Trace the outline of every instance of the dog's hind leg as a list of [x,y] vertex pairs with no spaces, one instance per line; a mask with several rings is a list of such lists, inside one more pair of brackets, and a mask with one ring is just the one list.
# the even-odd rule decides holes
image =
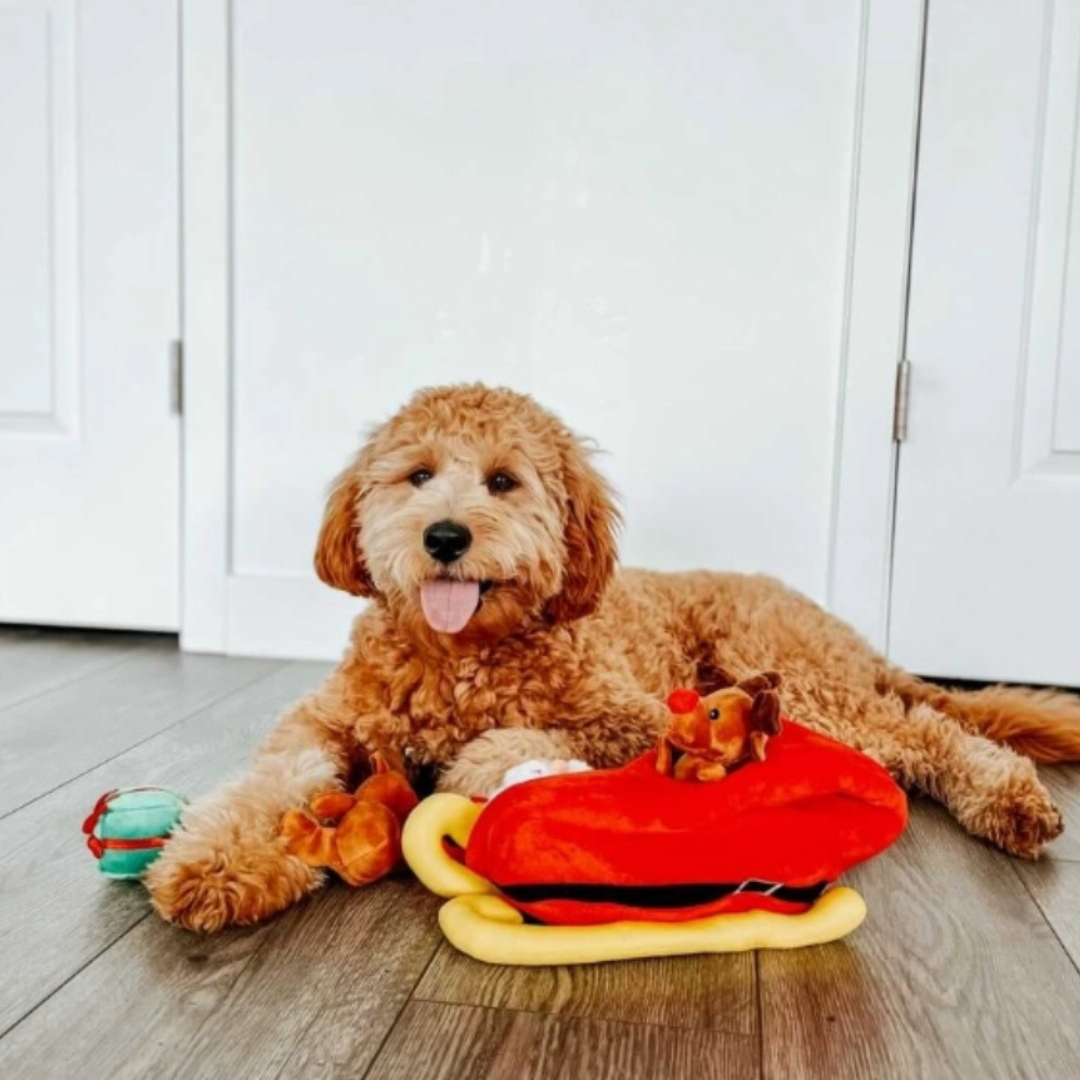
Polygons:
[[1032,859],[1063,830],[1062,816],[1038,777],[1033,762],[1009,748],[965,730],[959,723],[925,704],[915,704],[908,712],[903,727],[873,734],[864,748],[906,783],[943,802],[967,831],[1012,854]]
[[857,748],[879,761],[902,785],[943,803],[967,831],[1014,855],[1032,858],[1062,831],[1061,815],[1038,777],[1032,760],[972,732],[926,703],[908,704],[896,694],[855,691],[849,687],[817,688],[812,692],[795,693],[798,700],[783,702],[790,715]]

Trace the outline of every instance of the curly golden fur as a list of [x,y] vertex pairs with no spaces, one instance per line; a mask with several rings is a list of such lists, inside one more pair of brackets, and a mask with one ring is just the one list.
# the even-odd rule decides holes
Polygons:
[[[505,768],[527,757],[581,758],[598,767],[618,765],[654,744],[668,717],[663,699],[674,686],[698,683],[718,664],[740,678],[769,668],[781,672],[784,713],[868,752],[907,786],[943,802],[967,830],[1014,854],[1032,857],[1061,831],[1061,819],[1030,760],[1080,759],[1080,701],[1068,695],[998,688],[968,694],[935,687],[892,667],[851,629],[799,594],[768,577],[701,572],[665,574],[616,569],[618,516],[610,491],[580,441],[555,417],[524,395],[475,385],[425,390],[377,430],[332,487],[316,555],[317,572],[328,584],[373,601],[356,620],[346,655],[324,686],[291,710],[259,751],[250,772],[193,806],[147,878],[154,905],[166,919],[200,930],[263,919],[315,889],[323,878],[284,851],[278,828],[282,813],[331,785],[342,785],[364,756],[381,747],[402,751],[414,764],[441,767],[441,786],[474,794],[492,789]],[[435,578],[479,597],[475,613],[457,633],[435,631],[422,603],[422,592]],[[467,525],[473,542],[459,559],[440,563],[425,549],[425,529],[447,519]]]

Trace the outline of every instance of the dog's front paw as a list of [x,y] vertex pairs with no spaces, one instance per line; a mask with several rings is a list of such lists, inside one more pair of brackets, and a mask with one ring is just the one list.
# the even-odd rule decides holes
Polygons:
[[214,931],[230,925],[248,925],[265,919],[281,911],[317,887],[322,882],[322,875],[287,853],[281,841],[243,842],[225,845],[181,833],[168,843],[161,856],[148,870],[145,879],[154,909],[166,920],[194,931]]
[[1054,804],[1049,793],[1031,767],[993,790],[982,803],[971,823],[971,830],[1010,854],[1029,859],[1037,858],[1044,847],[1062,833],[1064,826],[1061,813]]

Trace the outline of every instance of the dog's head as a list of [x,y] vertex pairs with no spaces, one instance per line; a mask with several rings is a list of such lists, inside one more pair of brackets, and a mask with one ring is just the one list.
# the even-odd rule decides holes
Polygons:
[[591,464],[586,448],[561,422],[526,396],[507,390],[473,385],[424,390],[376,431],[331,488],[314,563],[322,581],[356,595],[379,598],[401,619],[464,638],[500,637],[536,619],[559,623],[594,611],[615,568],[618,516],[609,487]]

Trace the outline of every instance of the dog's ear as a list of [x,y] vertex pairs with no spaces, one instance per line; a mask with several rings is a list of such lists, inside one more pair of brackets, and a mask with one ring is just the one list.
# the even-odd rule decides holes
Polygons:
[[358,516],[359,488],[355,464],[351,464],[334,482],[329,494],[315,554],[315,568],[319,578],[327,584],[357,596],[369,597],[375,594],[374,585],[364,563],[360,543]]
[[769,736],[779,734],[781,727],[779,697],[774,690],[766,689],[755,693],[751,707],[750,723],[751,729]]
[[547,603],[546,614],[554,622],[570,621],[592,613],[596,608],[614,572],[617,559],[617,535],[620,519],[610,487],[589,461],[583,448],[575,443],[565,459],[563,477],[567,498],[564,538],[566,557],[562,590]]

